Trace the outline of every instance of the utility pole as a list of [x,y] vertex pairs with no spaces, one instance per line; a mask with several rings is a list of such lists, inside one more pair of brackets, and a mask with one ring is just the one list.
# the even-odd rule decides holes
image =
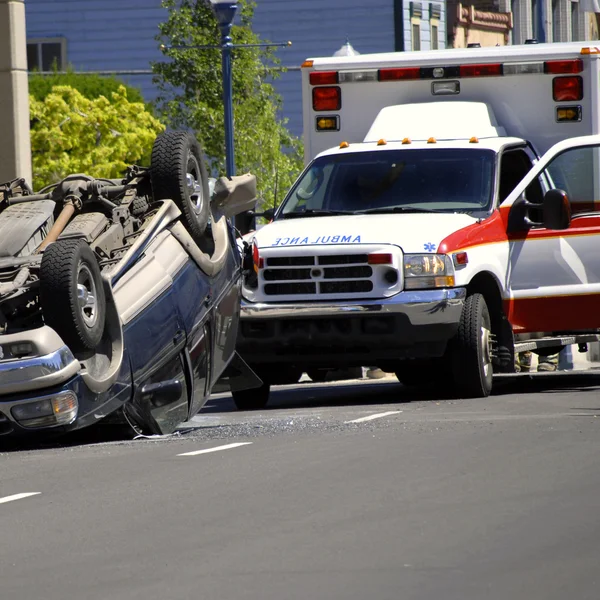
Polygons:
[[29,183],[32,179],[31,154],[29,120],[29,106],[25,14],[24,0],[0,0],[0,183],[20,176],[26,178]]

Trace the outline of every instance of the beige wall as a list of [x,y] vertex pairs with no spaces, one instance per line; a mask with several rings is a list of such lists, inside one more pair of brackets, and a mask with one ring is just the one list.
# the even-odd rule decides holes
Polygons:
[[0,183],[18,177],[24,177],[31,183],[31,155],[29,125],[28,78],[27,71],[25,16],[25,8],[23,0],[0,0]]

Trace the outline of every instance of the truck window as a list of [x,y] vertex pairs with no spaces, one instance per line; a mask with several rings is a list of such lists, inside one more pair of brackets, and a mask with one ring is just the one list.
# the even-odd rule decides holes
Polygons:
[[495,152],[487,149],[424,148],[420,149],[390,149],[323,156],[313,162],[292,189],[284,201],[281,216],[293,216],[308,210],[352,212],[357,213],[373,211],[388,212],[399,210],[461,212],[483,217],[491,208],[495,161]]
[[[527,153],[522,149],[506,150],[502,155],[500,161],[500,171],[499,192],[498,196],[500,205],[504,201],[517,185],[525,176],[529,172],[533,165]],[[543,199],[543,191],[539,179],[536,179],[527,187],[525,195],[530,202],[541,204]]]

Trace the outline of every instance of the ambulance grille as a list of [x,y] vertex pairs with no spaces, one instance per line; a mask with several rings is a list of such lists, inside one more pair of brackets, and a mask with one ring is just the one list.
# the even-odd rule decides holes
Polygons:
[[264,293],[269,296],[312,295],[320,295],[371,292],[374,288],[372,279],[373,275],[373,269],[368,263],[368,254],[321,255],[314,256],[272,257],[267,258],[265,268],[263,272],[264,286]]

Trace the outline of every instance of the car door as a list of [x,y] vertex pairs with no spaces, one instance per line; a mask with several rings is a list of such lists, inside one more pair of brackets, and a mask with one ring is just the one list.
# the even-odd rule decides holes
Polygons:
[[[508,292],[508,317],[516,331],[531,332],[552,332],[594,329],[600,327],[600,312],[597,308],[600,297],[600,136],[589,136],[561,142],[549,150],[513,190],[502,205],[508,227],[509,254],[505,285]],[[545,180],[567,193],[572,207],[572,218],[566,229],[554,230],[543,225],[543,202],[538,198],[525,198],[532,182]]]
[[[173,283],[187,262],[187,255],[168,232],[164,232],[147,249],[144,256],[124,275],[115,288],[115,297],[123,323],[124,339],[130,358],[134,386],[133,407],[141,421],[147,423],[147,428],[155,433],[171,431],[180,423],[187,419],[189,404],[189,386],[186,374],[188,366],[184,354],[187,338],[184,323],[176,301]],[[158,389],[156,384],[165,384],[178,382],[180,392],[173,394],[173,385],[167,390]]]

